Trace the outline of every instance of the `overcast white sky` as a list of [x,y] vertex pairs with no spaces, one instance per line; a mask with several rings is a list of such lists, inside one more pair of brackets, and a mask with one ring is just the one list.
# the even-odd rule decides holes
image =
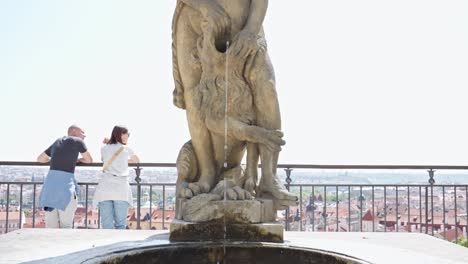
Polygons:
[[[320,1],[310,0],[271,0],[264,26],[276,76],[286,142],[280,157],[280,163],[335,164],[421,164],[466,165],[468,161],[468,102],[468,1],[460,0],[353,0]],[[137,1],[109,0],[70,1],[0,0],[0,137],[0,161],[32,161],[73,123],[81,123],[88,135],[86,142],[92,154],[98,159],[102,138],[109,135],[114,124],[126,124],[131,132],[130,144],[145,162],[175,162],[179,148],[190,138],[184,112],[172,105],[171,21],[176,0],[141,0]]]

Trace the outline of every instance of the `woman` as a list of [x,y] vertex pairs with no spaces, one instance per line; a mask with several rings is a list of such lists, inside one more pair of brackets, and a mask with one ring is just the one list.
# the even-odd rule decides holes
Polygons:
[[127,224],[127,210],[133,203],[131,190],[128,179],[129,174],[128,163],[139,163],[139,158],[134,154],[133,150],[126,146],[130,135],[127,128],[122,126],[114,126],[110,139],[104,139],[105,146],[101,147],[101,155],[103,163],[103,173],[98,183],[94,197],[94,205],[99,207],[102,226],[105,229],[125,229]]

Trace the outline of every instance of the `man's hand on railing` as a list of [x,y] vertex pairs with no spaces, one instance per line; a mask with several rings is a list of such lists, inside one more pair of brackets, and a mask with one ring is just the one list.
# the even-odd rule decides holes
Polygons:
[[48,163],[50,161],[50,157],[44,152],[43,152],[38,156],[37,161],[37,162],[44,163]]
[[89,152],[85,152],[81,154],[82,156],[82,157],[78,159],[78,163],[92,163],[93,161],[93,160]]

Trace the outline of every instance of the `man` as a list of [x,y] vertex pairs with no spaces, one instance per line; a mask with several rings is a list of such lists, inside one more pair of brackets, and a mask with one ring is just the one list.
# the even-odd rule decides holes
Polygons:
[[[84,142],[85,133],[78,125],[73,125],[68,128],[68,135],[57,139],[49,148],[39,155],[37,162],[46,163],[50,161],[50,169],[44,183],[39,199],[39,207],[44,207],[46,228],[71,228],[74,216],[77,206],[77,200],[78,186],[74,174],[76,163],[91,163],[92,159]],[[78,158],[80,152],[82,157]]]

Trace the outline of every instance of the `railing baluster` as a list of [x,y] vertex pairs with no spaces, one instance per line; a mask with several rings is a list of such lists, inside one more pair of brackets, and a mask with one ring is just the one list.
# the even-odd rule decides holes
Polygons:
[[384,186],[384,232],[386,232],[387,228],[387,212],[386,197],[386,186]]
[[372,186],[372,232],[375,232],[375,199],[374,194],[375,196],[374,187],[375,186]]
[[300,186],[300,192],[299,196],[300,195],[299,199],[300,203],[299,201],[300,205],[299,203],[300,217],[300,223],[299,228],[300,226],[300,231],[303,231],[302,216],[302,209],[303,205],[302,196],[302,186]]
[[86,183],[85,194],[85,228],[88,228],[88,189],[89,185],[87,184]]
[[325,232],[328,232],[327,223],[327,215],[328,217],[327,212],[327,186],[324,186],[324,206],[323,210],[324,226]]
[[443,234],[444,234],[443,236],[446,241],[446,232],[445,234],[446,228],[446,224],[445,207],[445,186],[442,186],[442,195],[443,201],[442,205],[443,213]]
[[339,232],[339,204],[338,187],[337,185],[336,187],[336,232]]
[[410,187],[408,184],[407,189],[407,217],[408,215],[407,220],[408,232],[412,232],[410,218],[411,217],[410,214],[411,210],[410,209]]
[[136,175],[135,180],[137,184],[137,225],[136,229],[139,230],[141,229],[141,219],[140,215],[141,213],[141,183],[140,185],[141,180],[140,175],[142,168],[140,168],[139,163],[136,168],[134,168]]
[[431,213],[431,227],[432,231],[431,229],[432,237],[434,234],[434,208],[433,204],[434,206],[433,199],[433,186],[431,185]]
[[20,230],[22,228],[22,224],[23,218],[22,220],[23,204],[23,185],[21,182],[20,187],[20,194],[19,211],[19,223],[18,225]]
[[359,221],[360,227],[360,232],[362,232],[362,225],[363,209],[363,200],[364,198],[362,192],[362,186],[359,186],[360,190],[359,203],[360,201],[360,217]]
[[458,243],[458,229],[457,212],[457,188],[458,187],[454,186],[454,208],[455,224],[455,243]]
[[312,224],[312,231],[315,232],[315,206],[316,202],[315,195],[315,190],[313,185],[312,187],[312,195],[313,199],[312,210],[312,220],[311,218]]
[[5,233],[8,233],[9,215],[9,208],[10,196],[9,191],[10,193],[10,184],[7,184],[7,195],[6,212],[6,220],[5,229]]
[[150,185],[150,190],[149,197],[150,195],[149,200],[150,204],[149,207],[150,205],[149,212],[150,216],[149,223],[149,228],[151,231],[152,227],[152,186],[154,185]]
[[425,186],[425,223],[426,221],[425,226],[425,233],[428,234],[428,227],[429,223],[428,222],[429,217],[428,204],[429,203],[428,196],[428,186]]
[[465,187],[465,204],[466,202],[465,209],[466,218],[465,227],[465,231],[466,233],[465,238],[468,239],[468,185],[466,186]]
[[351,232],[351,186],[348,186],[348,232]]
[[429,180],[431,195],[431,231],[432,236],[434,236],[434,211],[433,194],[433,184],[435,183],[434,176],[434,172],[436,172],[432,169],[431,168],[428,172],[429,174]]
[[162,228],[164,231],[165,227],[165,185],[161,186],[164,188],[162,189],[163,195],[163,202],[162,200],[163,204],[162,219]]
[[422,228],[423,230],[422,223],[422,187],[420,184],[419,189],[419,228],[418,228],[420,233],[422,233]]
[[32,215],[33,213],[32,227],[35,228],[35,222],[36,206],[36,185],[34,182],[33,187],[33,206]]
[[396,232],[399,232],[399,216],[398,212],[399,214],[398,206],[399,208],[398,201],[398,186],[395,186],[396,198],[396,204],[395,221],[395,226],[396,224],[395,228]]

